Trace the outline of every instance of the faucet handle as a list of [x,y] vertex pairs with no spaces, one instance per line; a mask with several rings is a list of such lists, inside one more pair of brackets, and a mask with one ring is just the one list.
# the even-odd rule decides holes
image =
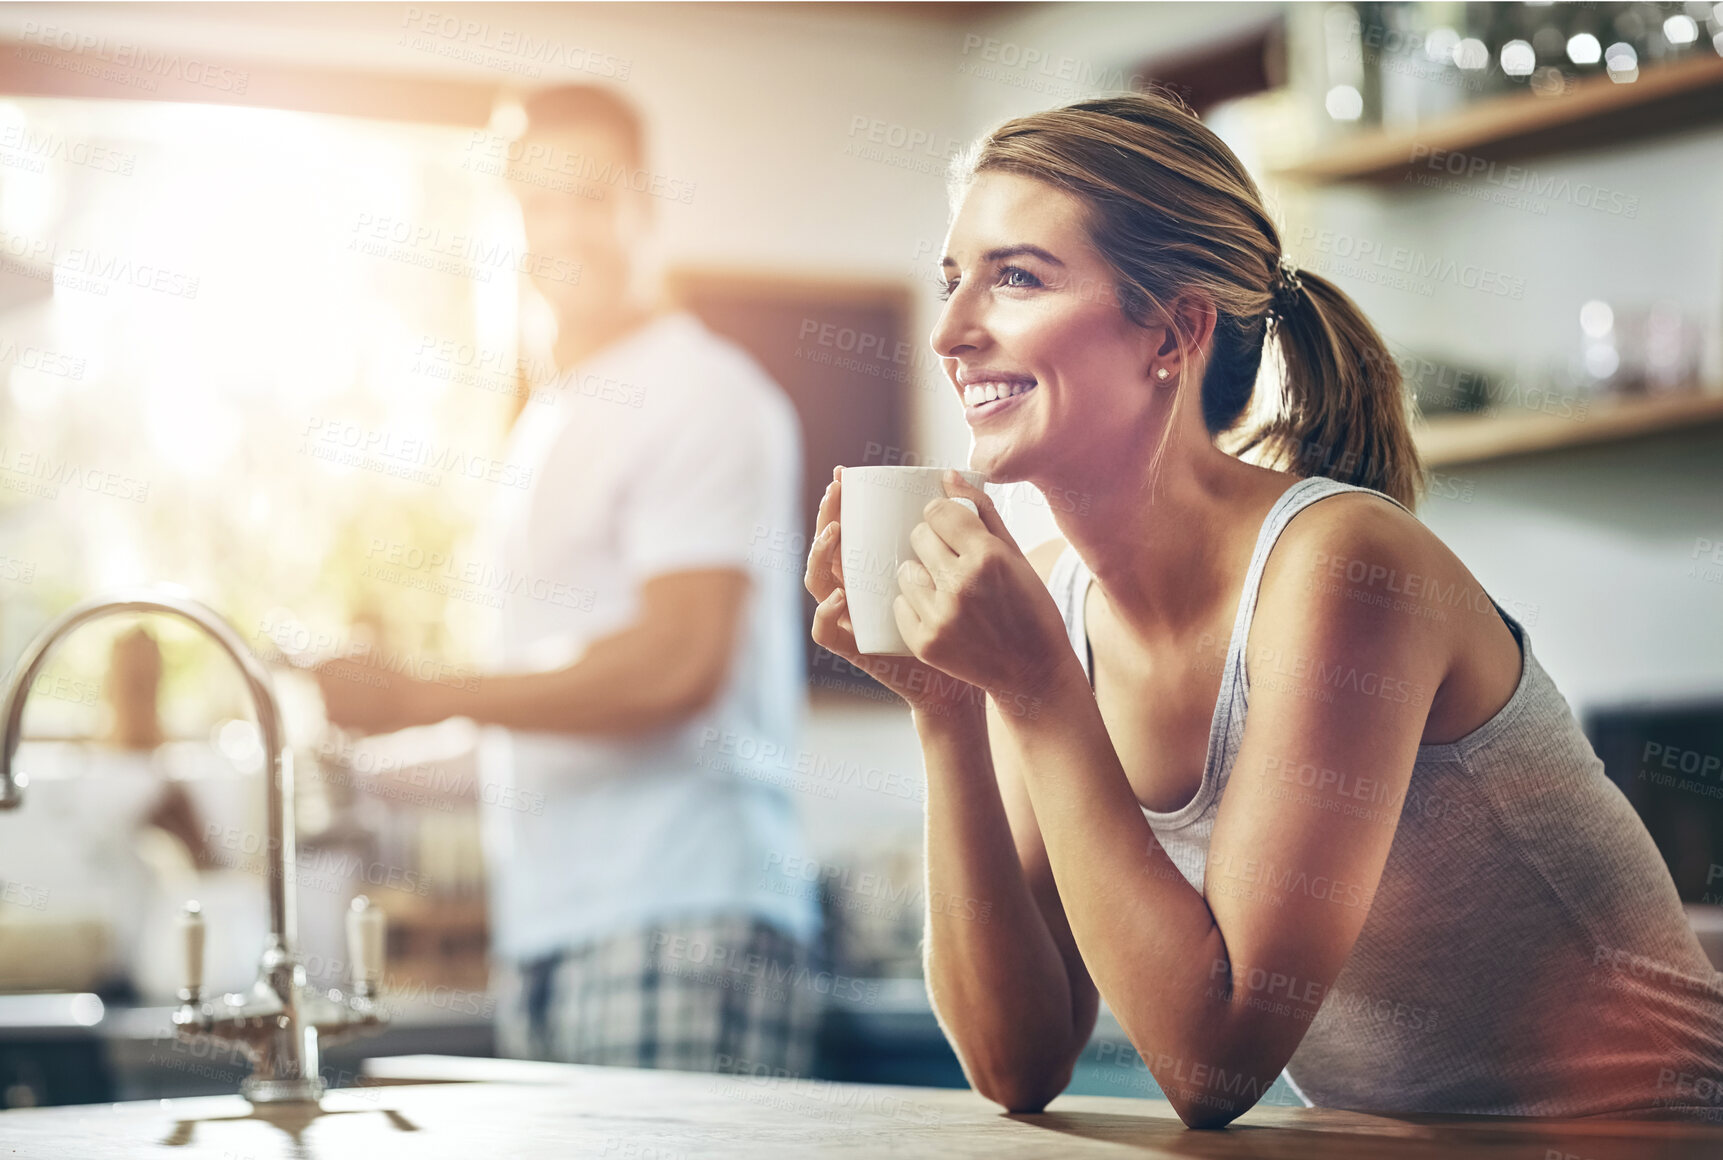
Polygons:
[[180,997],[188,1003],[200,1000],[203,982],[206,926],[200,904],[195,900],[187,900],[177,919],[176,925],[181,936],[184,956],[183,961],[183,985]]
[[347,935],[355,992],[364,996],[374,996],[380,987],[384,970],[385,936],[385,916],[382,910],[371,903],[367,895],[359,895],[353,899],[347,918]]

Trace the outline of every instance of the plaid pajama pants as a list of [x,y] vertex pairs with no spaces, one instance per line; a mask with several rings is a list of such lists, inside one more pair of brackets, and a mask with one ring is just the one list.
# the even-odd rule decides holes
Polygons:
[[747,1074],[786,1069],[792,1076],[809,1074],[823,1002],[815,983],[819,970],[815,952],[763,921],[747,915],[720,915],[668,921],[521,964],[500,963],[493,972],[499,1055],[599,1065]]

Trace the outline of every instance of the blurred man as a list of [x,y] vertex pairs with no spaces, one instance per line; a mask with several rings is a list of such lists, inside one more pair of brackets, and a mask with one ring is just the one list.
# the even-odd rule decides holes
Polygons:
[[504,489],[485,530],[507,596],[493,659],[498,672],[469,689],[390,678],[376,688],[331,665],[320,679],[333,723],[374,732],[461,715],[487,725],[482,811],[490,884],[501,1049],[507,1054],[577,1062],[699,1070],[808,1069],[820,993],[810,961],[819,917],[806,883],[783,873],[802,862],[795,812],[780,784],[792,762],[803,702],[798,577],[752,548],[766,535],[798,530],[799,427],[785,396],[751,358],[685,312],[665,310],[642,285],[640,258],[656,212],[639,119],[622,99],[599,87],[545,90],[527,102],[527,136],[507,151],[507,174],[522,206],[533,282],[557,317],[555,401],[522,405],[505,461],[532,469],[530,490]]

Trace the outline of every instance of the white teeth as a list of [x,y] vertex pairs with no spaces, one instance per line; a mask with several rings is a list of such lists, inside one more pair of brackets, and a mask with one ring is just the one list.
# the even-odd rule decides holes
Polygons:
[[1033,384],[1016,382],[1003,383],[999,382],[970,383],[964,387],[963,394],[965,405],[976,406],[1023,393],[1032,388]]

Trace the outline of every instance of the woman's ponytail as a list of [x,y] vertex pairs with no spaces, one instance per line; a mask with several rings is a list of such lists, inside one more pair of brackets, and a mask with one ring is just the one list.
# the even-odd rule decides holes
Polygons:
[[1411,431],[1411,407],[1399,368],[1379,335],[1349,296],[1327,279],[1308,271],[1294,270],[1283,261],[1275,287],[1269,334],[1277,340],[1284,372],[1284,389],[1276,412],[1245,438],[1238,451],[1261,447],[1256,461],[1304,476],[1319,475],[1381,491],[1415,511],[1424,476]]

